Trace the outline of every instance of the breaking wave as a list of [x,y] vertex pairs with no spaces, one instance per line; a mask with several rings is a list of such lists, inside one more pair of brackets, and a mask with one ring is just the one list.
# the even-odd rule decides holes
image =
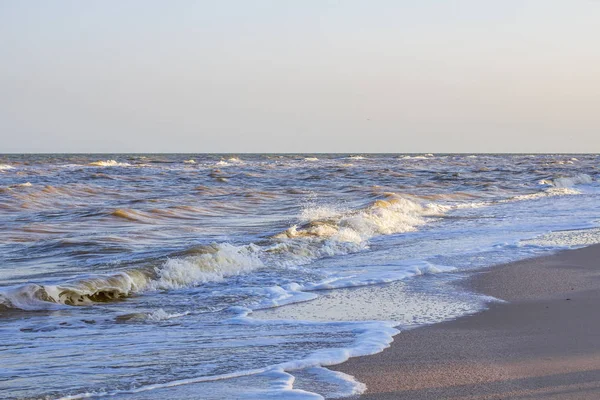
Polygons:
[[116,160],[100,160],[102,161],[98,161],[92,162],[88,164],[89,166],[104,167],[128,167],[132,165],[128,163],[117,162]]
[[0,164],[0,171],[7,170],[11,170],[16,168],[12,166],[7,164]]
[[361,243],[375,236],[414,231],[420,226],[426,223],[426,217],[440,216],[451,208],[450,207],[432,203],[424,205],[395,194],[387,194],[385,199],[376,201],[371,205],[363,209],[344,212],[332,208],[322,207],[303,211],[303,217],[317,217],[301,226],[295,225],[285,231],[275,236],[275,238],[296,238],[300,237],[317,238],[326,238],[335,241]]
[[0,292],[0,308],[15,308],[26,310],[50,309],[60,305],[75,306],[90,305],[96,303],[116,301],[144,291],[174,289],[202,284],[211,281],[218,281],[230,276],[251,271],[264,266],[256,255],[256,245],[236,246],[226,243],[206,246],[196,249],[196,255],[180,258],[168,259],[162,266],[132,269],[108,275],[99,275],[80,278],[58,284],[29,284],[17,287],[6,288]]

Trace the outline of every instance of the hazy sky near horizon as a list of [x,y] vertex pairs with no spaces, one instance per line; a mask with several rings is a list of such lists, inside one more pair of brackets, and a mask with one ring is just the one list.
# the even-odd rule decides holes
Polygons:
[[360,0],[250,0],[176,1],[133,0],[41,1],[0,0],[0,152],[600,152],[600,0]]

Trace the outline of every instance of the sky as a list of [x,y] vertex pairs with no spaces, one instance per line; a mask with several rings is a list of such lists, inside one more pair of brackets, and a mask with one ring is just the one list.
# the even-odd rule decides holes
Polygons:
[[600,0],[218,0],[208,1],[100,0],[40,1],[0,0],[0,152],[236,152],[333,152],[354,153],[377,152],[600,152]]

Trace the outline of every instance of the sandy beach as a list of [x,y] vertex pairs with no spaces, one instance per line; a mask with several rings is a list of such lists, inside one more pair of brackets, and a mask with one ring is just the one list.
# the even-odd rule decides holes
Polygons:
[[396,336],[391,347],[376,355],[351,359],[347,362],[332,368],[352,375],[368,386],[361,399],[554,399],[600,399],[600,321],[597,317],[600,295],[600,244],[585,248],[565,251],[549,256],[516,262],[487,269],[460,283],[470,289],[504,300],[504,303],[491,303],[488,310],[452,321],[403,332]]

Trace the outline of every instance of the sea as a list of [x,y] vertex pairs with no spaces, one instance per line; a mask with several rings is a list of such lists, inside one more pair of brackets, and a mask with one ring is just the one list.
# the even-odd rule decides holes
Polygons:
[[102,154],[0,154],[0,399],[333,399],[361,394],[366,386],[352,377],[326,368],[354,357],[382,352],[401,331],[482,311],[495,299],[467,291],[455,282],[494,265],[600,242],[600,156],[593,154]]

